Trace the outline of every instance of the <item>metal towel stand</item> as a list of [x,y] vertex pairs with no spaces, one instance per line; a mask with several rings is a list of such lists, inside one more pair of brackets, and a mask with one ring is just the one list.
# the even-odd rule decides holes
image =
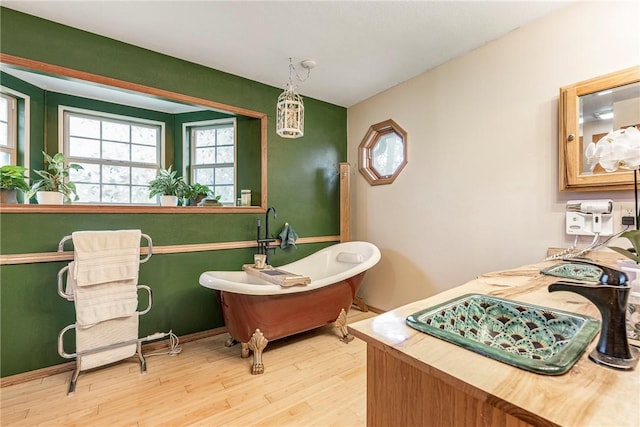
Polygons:
[[[69,359],[76,358],[76,368],[71,379],[67,395],[75,392],[78,376],[83,369],[82,362],[82,356],[93,355],[102,352],[136,344],[136,352],[140,361],[141,373],[146,372],[146,361],[141,350],[141,345],[143,341],[148,341],[150,337],[143,338],[129,339],[79,352],[67,353],[64,349],[63,337],[67,331],[77,328],[77,323],[69,325],[62,329],[58,336],[58,352],[61,357]],[[74,301],[74,295],[67,293],[64,288],[64,275],[69,273],[69,264],[60,270],[57,275],[58,289],[58,294],[63,298],[69,301]],[[149,286],[137,284],[137,289],[143,289],[147,291],[148,295],[148,304],[145,310],[136,312],[138,316],[143,315],[149,312],[153,303],[152,291]],[[147,252],[146,257],[140,260],[140,265],[146,262],[151,258],[153,251],[153,245],[151,237],[145,234],[141,234],[141,237],[147,240]],[[63,252],[65,243],[73,238],[71,235],[64,237],[59,243],[58,248],[58,252]],[[103,364],[113,363],[118,360],[109,360]]]

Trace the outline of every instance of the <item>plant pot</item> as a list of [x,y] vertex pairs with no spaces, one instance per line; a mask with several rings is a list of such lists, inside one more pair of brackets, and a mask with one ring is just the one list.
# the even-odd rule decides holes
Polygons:
[[0,203],[5,204],[16,204],[17,202],[17,190],[15,189],[8,189],[2,188],[4,189],[0,189]]
[[193,206],[198,206],[198,204],[207,196],[203,195],[198,195],[198,196],[192,199],[190,205]]
[[62,193],[54,191],[39,191],[36,193],[36,197],[38,204],[45,205],[62,205],[64,201],[64,196]]
[[160,196],[160,205],[163,206],[177,206],[178,204],[178,197],[176,196],[172,196],[162,195],[164,196]]

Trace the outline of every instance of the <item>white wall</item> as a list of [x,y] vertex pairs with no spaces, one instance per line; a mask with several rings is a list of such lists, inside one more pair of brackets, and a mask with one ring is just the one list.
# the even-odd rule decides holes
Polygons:
[[[352,238],[371,241],[380,247],[383,257],[380,263],[368,273],[360,293],[371,306],[387,310],[459,285],[485,272],[506,269],[543,260],[548,247],[568,246],[574,241],[564,234],[565,201],[578,198],[607,198],[628,202],[632,197],[631,192],[563,193],[558,192],[557,141],[558,92],[560,87],[635,65],[640,64],[640,7],[636,1],[624,3],[602,2],[577,3],[358,104],[348,109],[348,156],[355,174],[352,180]],[[358,172],[358,146],[370,125],[391,118],[408,132],[408,164],[392,185],[370,186]]]

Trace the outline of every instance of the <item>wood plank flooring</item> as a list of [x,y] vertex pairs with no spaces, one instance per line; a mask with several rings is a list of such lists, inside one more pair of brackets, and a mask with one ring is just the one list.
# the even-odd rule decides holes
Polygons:
[[[265,374],[250,375],[251,359],[240,358],[240,345],[229,348],[223,346],[228,334],[220,335],[182,344],[182,353],[176,356],[166,355],[147,357],[147,372],[141,376],[136,358],[80,374],[75,394],[66,396],[71,371],[6,387],[0,389],[0,425],[5,426],[184,426],[364,426],[366,422],[366,344],[358,339],[346,344],[340,341],[338,332],[331,324],[315,330],[269,343],[263,355]],[[376,314],[352,309],[349,314],[349,324]]]

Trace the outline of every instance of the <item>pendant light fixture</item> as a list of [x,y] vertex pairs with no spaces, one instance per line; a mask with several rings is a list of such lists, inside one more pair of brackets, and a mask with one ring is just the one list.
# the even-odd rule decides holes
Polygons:
[[276,127],[276,133],[283,138],[298,138],[304,136],[304,106],[302,97],[296,91],[297,86],[293,85],[293,74],[301,82],[306,81],[310,75],[310,71],[317,63],[312,60],[304,60],[299,64],[308,71],[305,79],[301,79],[292,63],[292,59],[289,57],[289,79],[285,90],[278,98],[277,104]]

